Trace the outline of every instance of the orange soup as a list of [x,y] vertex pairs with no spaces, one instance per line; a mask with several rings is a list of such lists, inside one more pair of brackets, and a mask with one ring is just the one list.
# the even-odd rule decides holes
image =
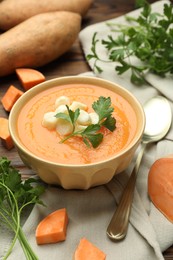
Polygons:
[[[64,164],[88,164],[105,160],[113,156],[125,148],[131,142],[135,135],[137,128],[137,121],[135,113],[133,109],[127,101],[119,95],[110,90],[97,86],[85,84],[69,84],[71,85],[66,85],[54,87],[41,92],[27,102],[20,112],[17,123],[19,138],[26,148],[37,156],[50,161]],[[104,137],[102,143],[97,148],[87,147],[80,137],[75,136],[60,144],[62,137],[54,130],[50,130],[42,126],[42,120],[45,113],[55,110],[55,100],[61,96],[68,96],[71,102],[76,101],[82,102],[88,106],[88,112],[93,112],[92,105],[94,101],[97,101],[100,96],[110,97],[114,111],[112,115],[116,120],[116,128],[113,132],[105,131]]]

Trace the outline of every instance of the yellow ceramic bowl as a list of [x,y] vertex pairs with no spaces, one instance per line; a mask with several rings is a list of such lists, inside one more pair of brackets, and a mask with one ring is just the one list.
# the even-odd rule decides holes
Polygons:
[[[114,83],[101,79],[93,77],[73,76],[67,77],[58,78],[44,82],[27,91],[14,105],[9,117],[9,127],[11,135],[20,157],[26,166],[33,169],[40,177],[45,182],[49,184],[61,185],[64,189],[87,189],[91,187],[108,183],[112,179],[114,175],[121,172],[126,169],[129,165],[140,142],[144,130],[145,122],[145,118],[143,110],[139,102],[132,94],[122,87]],[[78,84],[76,83],[90,84],[102,87],[117,93],[129,102],[129,103],[136,113],[137,123],[137,128],[135,136],[129,144],[122,150],[119,153],[112,157],[96,163],[76,165],[55,163],[37,156],[26,148],[21,141],[18,134],[17,125],[18,115],[25,104],[33,97],[44,90],[57,86],[60,86],[66,84]]]

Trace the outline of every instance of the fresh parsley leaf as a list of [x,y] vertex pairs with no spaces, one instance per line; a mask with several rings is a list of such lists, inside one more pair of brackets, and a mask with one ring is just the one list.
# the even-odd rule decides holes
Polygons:
[[142,77],[142,76],[139,72],[138,70],[132,70],[131,77],[131,82],[132,82],[136,85],[142,85],[145,81],[144,77]]
[[61,113],[58,113],[54,116],[57,118],[65,119],[66,120],[71,123],[72,121],[69,114],[64,113],[60,112]]
[[145,0],[136,0],[135,3],[136,8],[144,7],[144,5],[148,2]]
[[84,131],[83,129],[82,135],[90,134],[94,134],[93,135],[98,131],[100,130],[100,125],[98,124],[93,124],[89,125]]
[[79,118],[80,111],[81,110],[77,109],[74,111],[70,110],[68,106],[66,106],[67,108],[68,113],[67,114],[65,113],[58,113],[54,116],[57,118],[61,118],[66,120],[70,122],[73,126],[73,128],[75,128],[75,124],[77,120],[78,116]]
[[141,17],[142,15],[143,17],[148,18],[151,13],[151,6],[146,0],[144,3],[144,7],[141,13]]
[[[115,70],[118,74],[122,74],[129,70],[131,71],[131,80],[134,84],[141,85],[146,81],[144,76],[147,71],[151,72],[160,76],[165,77],[167,73],[173,74],[173,31],[172,27],[173,21],[173,4],[171,3],[163,5],[163,14],[152,11],[151,6],[146,0],[137,0],[136,3],[138,7],[142,7],[142,10],[137,18],[126,16],[126,20],[130,23],[128,25],[122,24],[106,23],[110,30],[105,38],[99,39],[97,37],[97,33],[94,33],[92,42],[91,51],[88,55],[88,60],[94,59],[94,71],[101,74],[103,70],[98,63],[100,61],[104,62],[119,62],[119,65],[116,64]],[[107,59],[103,60],[97,50],[98,43],[101,43],[105,47],[107,54]],[[142,65],[132,64],[133,60],[129,58],[134,56],[142,62]],[[114,35],[115,32],[119,34]]]
[[99,66],[95,64],[95,69],[96,69],[98,73],[102,73],[104,71],[100,68],[102,67],[99,67]]
[[5,157],[1,157],[0,160],[0,205],[1,211],[0,209],[1,224],[6,225],[10,230],[14,232],[15,235],[13,241],[4,258],[5,260],[10,255],[13,248],[17,239],[18,239],[22,247],[27,260],[28,259],[38,260],[38,258],[33,251],[28,242],[23,232],[21,225],[21,216],[23,212],[23,209],[32,204],[32,205],[38,203],[43,204],[39,197],[44,192],[45,188],[39,184],[36,179],[31,178],[22,182],[21,175],[18,170],[11,166],[11,162]]
[[112,132],[115,130],[116,120],[114,117],[110,116],[109,116],[106,118],[107,119],[102,122],[102,126],[106,127],[108,129]]
[[96,113],[97,113],[99,117],[99,121],[101,122],[102,120],[106,118],[110,115],[111,115],[114,109],[113,108],[112,106],[111,108],[111,101],[110,97],[107,98],[102,96],[100,97],[99,97],[98,101],[95,101],[92,106],[92,107]]
[[[91,125],[89,125],[81,134],[83,138],[85,143],[86,143],[88,147],[90,146],[89,143],[90,142],[92,144],[93,148],[95,148],[99,146],[103,139],[103,135],[102,133],[98,133],[98,132],[100,129],[100,125],[95,124],[95,125],[93,124]],[[89,140],[89,142],[87,141]]]
[[75,124],[77,119],[79,116],[80,112],[79,108],[74,111],[70,110],[68,106],[67,107],[68,111],[71,121],[73,125]]
[[125,72],[130,69],[130,65],[126,62],[123,60],[119,60],[121,61],[121,65],[117,66],[115,67],[117,68],[115,68],[119,75],[123,74]]
[[171,7],[167,4],[165,4],[164,7],[164,14],[168,20],[168,21],[173,22],[173,15],[172,8],[169,8]]
[[77,131],[75,133],[75,124],[80,113],[80,110],[78,109],[73,112],[67,106],[68,110],[68,114],[64,115],[64,113],[59,113],[55,116],[64,119],[68,118],[67,120],[71,122],[73,125],[73,132],[69,135],[60,141],[63,143],[70,138],[76,136],[80,136],[82,137],[85,144],[89,147],[90,147],[90,143],[94,149],[95,148],[99,146],[103,139],[103,134],[99,131],[102,125],[108,129],[112,132],[115,130],[116,126],[116,121],[114,117],[112,117],[112,113],[114,109],[111,105],[111,101],[110,97],[106,98],[107,97],[100,96],[98,100],[93,103],[92,106],[93,110],[97,113],[99,117],[99,121],[98,124],[91,124],[84,129],[85,130]]
[[92,135],[94,134],[87,134],[83,135],[82,133],[82,135],[85,141],[85,142],[88,146],[89,147],[90,147],[89,143],[86,143],[86,139],[88,139],[92,145],[93,148],[97,148],[99,146],[103,139],[103,134],[100,133],[96,134]]

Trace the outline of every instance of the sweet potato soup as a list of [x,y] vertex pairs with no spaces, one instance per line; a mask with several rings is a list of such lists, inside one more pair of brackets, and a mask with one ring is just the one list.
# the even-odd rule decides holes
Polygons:
[[[97,86],[85,84],[71,84],[61,86],[53,87],[38,94],[27,102],[20,112],[17,124],[19,137],[24,146],[37,156],[47,160],[64,164],[87,164],[101,161],[109,158],[116,154],[121,150],[122,150],[131,142],[135,135],[137,127],[137,119],[134,111],[128,102],[122,97],[110,90]],[[63,143],[60,143],[62,137],[54,130],[50,130],[42,126],[43,115],[48,112],[55,110],[55,100],[61,96],[68,96],[71,102],[75,100],[84,103],[88,106],[88,112],[93,112],[92,105],[94,101],[97,101],[100,96],[110,97],[112,102],[111,106],[115,109],[112,115],[116,120],[116,128],[113,132],[109,131],[105,131],[103,141],[97,148],[87,147],[80,137],[76,136],[69,139]]]

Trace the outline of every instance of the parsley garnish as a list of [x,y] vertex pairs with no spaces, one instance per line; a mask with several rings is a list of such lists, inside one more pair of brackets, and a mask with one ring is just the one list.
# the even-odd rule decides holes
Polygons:
[[44,187],[38,184],[36,179],[32,178],[27,179],[23,182],[21,179],[21,175],[18,170],[11,166],[9,161],[6,157],[1,157],[0,160],[0,214],[1,224],[5,225],[12,231],[13,231],[15,235],[11,245],[7,252],[5,257],[2,259],[6,259],[11,253],[17,239],[18,239],[22,247],[26,257],[26,259],[38,260],[38,258],[32,250],[22,230],[21,223],[21,218],[23,211],[23,209],[27,207],[32,204],[37,204],[35,203],[43,204],[39,197],[44,191]]
[[[88,60],[94,59],[94,70],[99,73],[103,71],[101,67],[98,66],[98,61],[113,62],[119,62],[121,65],[116,66],[115,69],[119,75],[120,75],[129,70],[131,71],[131,81],[139,86],[145,82],[145,73],[148,71],[163,77],[168,73],[173,74],[173,30],[172,26],[173,22],[173,4],[164,4],[163,11],[163,15],[152,11],[151,6],[146,0],[137,0],[138,6],[143,7],[141,12],[137,19],[133,17],[126,16],[126,20],[132,23],[132,25],[127,25],[108,23],[107,24],[110,29],[111,34],[107,36],[107,39],[102,39],[101,41],[102,45],[106,48],[108,59],[103,61],[97,52],[97,44],[100,42],[97,38],[97,32],[94,33],[92,40],[91,54],[87,55]],[[133,64],[131,57],[136,57],[141,62],[140,65]],[[118,32],[118,36],[114,37],[114,32]]]
[[70,122],[73,126],[73,130],[72,134],[68,135],[68,136],[61,140],[61,143],[65,142],[65,141],[74,136],[81,136],[85,144],[89,147],[90,147],[90,143],[94,149],[95,148],[99,146],[103,139],[103,134],[99,131],[101,128],[103,126],[108,129],[112,132],[115,130],[116,126],[116,121],[114,117],[112,117],[113,107],[111,107],[111,101],[110,97],[106,98],[101,96],[98,100],[94,102],[92,106],[93,110],[97,113],[99,117],[99,121],[98,124],[90,124],[90,125],[86,127],[86,129],[79,131],[75,131],[75,124],[80,113],[80,112],[79,108],[74,111],[70,110],[68,106],[66,106],[68,111],[68,113],[67,114],[63,113],[57,113],[56,116],[57,118],[61,118],[66,120]]

